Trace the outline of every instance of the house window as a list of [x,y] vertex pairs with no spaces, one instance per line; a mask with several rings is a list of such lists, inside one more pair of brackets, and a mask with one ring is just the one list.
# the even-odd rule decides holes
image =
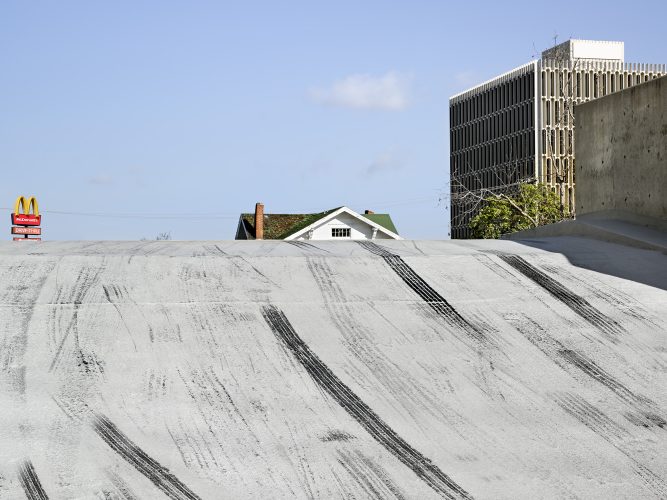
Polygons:
[[350,238],[351,236],[351,229],[349,228],[332,228],[331,231],[331,236],[334,238]]

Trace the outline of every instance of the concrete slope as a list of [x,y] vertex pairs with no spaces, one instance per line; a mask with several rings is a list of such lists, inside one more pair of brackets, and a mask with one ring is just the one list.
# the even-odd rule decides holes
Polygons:
[[591,238],[627,246],[667,253],[667,221],[621,211],[608,210],[586,214],[578,217],[574,220],[567,220],[505,235],[502,238],[518,241],[529,239],[548,237],[580,237]]
[[[19,498],[213,498],[667,498],[667,291],[572,264],[551,241],[549,251],[508,241],[440,242],[391,241],[382,243],[324,242],[48,242],[37,244],[0,243],[0,499]],[[664,274],[667,257],[661,253],[597,242],[594,248],[568,240],[568,251],[580,261],[606,259],[608,267],[642,268],[651,264]]]

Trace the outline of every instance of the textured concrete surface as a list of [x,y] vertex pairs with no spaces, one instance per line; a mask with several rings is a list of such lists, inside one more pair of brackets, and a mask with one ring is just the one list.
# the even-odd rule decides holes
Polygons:
[[663,253],[576,238],[547,238],[529,241],[382,242],[382,246],[341,242],[51,242],[39,244],[0,243],[0,498],[215,498],[665,498],[667,494],[667,275],[667,257]]
[[576,210],[578,215],[605,210],[622,210],[667,221],[667,76],[659,78],[576,106]]
[[504,235],[501,238],[519,241],[533,238],[572,236],[597,239],[617,244],[667,253],[667,223],[658,219],[642,216],[629,212],[609,210],[581,215],[576,218]]

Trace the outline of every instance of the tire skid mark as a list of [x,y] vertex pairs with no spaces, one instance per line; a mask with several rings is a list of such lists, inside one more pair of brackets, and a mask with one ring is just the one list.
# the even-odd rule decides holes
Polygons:
[[225,429],[243,429],[246,433],[244,452],[262,448],[262,441],[258,435],[252,422],[248,421],[232,396],[212,366],[196,368],[190,366],[176,370],[186,391],[194,403],[196,411],[201,418],[202,426],[195,426],[198,435],[188,432],[179,420],[181,431],[178,437],[174,434],[173,439],[183,456],[189,457],[185,463],[189,467],[196,461],[201,469],[219,470],[226,468],[240,474],[242,466],[234,456],[233,447],[226,445],[223,438]]
[[428,459],[412,447],[393,430],[326,366],[299,336],[282,311],[272,305],[266,305],[262,307],[263,317],[274,334],[289,350],[318,386],[331,397],[380,444],[397,458],[435,491],[447,498],[454,499],[458,498],[469,499],[470,495]]
[[[220,411],[227,409],[227,413],[232,415],[235,420],[240,420],[244,426],[249,427],[248,423],[227,389],[220,380],[212,367],[208,367],[206,370],[193,368],[189,370],[189,382],[184,376],[178,368],[177,371],[187,390],[194,401],[206,401],[209,406]],[[196,389],[196,395],[193,390]]]
[[667,421],[658,414],[657,403],[642,395],[636,394],[597,364],[594,360],[579,352],[568,348],[559,341],[552,337],[537,323],[525,316],[512,315],[505,317],[514,327],[521,334],[560,368],[571,374],[573,368],[611,391],[633,410],[624,416],[634,424],[645,427],[657,426],[664,429],[667,425]]
[[586,321],[600,330],[608,336],[611,341],[618,342],[617,336],[626,332],[617,322],[606,316],[582,297],[576,294],[519,256],[514,255],[498,254],[499,258],[504,262],[538,285],[559,301],[565,305]]
[[555,401],[563,410],[610,444],[626,457],[633,465],[636,475],[640,477],[646,486],[659,498],[667,498],[667,483],[663,477],[653,471],[633,457],[629,451],[624,448],[624,441],[630,436],[627,432],[594,406],[579,396],[568,393],[562,393],[555,396]]
[[310,465],[305,452],[295,434],[298,430],[296,424],[285,421],[291,442],[290,448],[295,458],[289,457],[288,459],[291,463],[294,470],[299,476],[299,481],[308,498],[321,498],[323,494],[319,491],[314,472]]
[[[16,392],[21,392],[25,391],[24,369],[22,365],[24,356],[27,350],[30,324],[34,313],[35,305],[49,276],[55,267],[56,262],[50,262],[38,269],[28,266],[12,266],[4,273],[0,282],[17,284],[5,287],[6,294],[1,298],[0,303],[17,306],[22,316],[17,319],[16,330],[11,333],[0,334],[0,376],[6,375],[10,377],[9,385],[15,388]],[[12,367],[19,366],[18,370]]]
[[[189,467],[196,460],[200,469],[208,469],[219,468],[223,466],[218,460],[218,456],[212,448],[217,447],[231,464],[231,456],[229,456],[221,439],[218,430],[225,427],[219,416],[231,413],[228,408],[218,391],[210,391],[207,386],[202,385],[203,378],[196,380],[197,375],[193,372],[189,372],[190,381],[177,369],[179,376],[183,382],[185,388],[195,405],[196,410],[205,426],[204,432],[197,427],[198,437],[184,429],[183,423],[179,420],[181,430],[182,440],[174,440],[181,455],[190,457],[183,462]],[[244,419],[243,423],[247,425]]]
[[115,424],[102,414],[96,414],[93,424],[94,431],[118,454],[162,491],[165,495],[174,500],[200,500],[200,497],[193,492],[167,469],[148,455],[117,428]]
[[584,373],[609,389],[622,399],[628,403],[645,404],[650,401],[646,398],[642,397],[635,394],[609,374],[591,359],[574,350],[568,349],[561,349],[557,352],[564,360],[581,370]]
[[585,279],[579,277],[560,266],[549,264],[540,264],[543,269],[565,280],[576,283],[600,300],[607,303],[612,307],[624,314],[638,321],[647,326],[654,328],[660,328],[660,326],[648,316],[649,314],[644,308],[642,304],[626,293],[590,276],[586,276]]
[[125,500],[137,500],[137,497],[129,486],[125,482],[125,481],[112,470],[106,470],[105,472],[110,481],[118,493]]
[[134,346],[136,352],[137,346],[132,334],[131,330],[120,308],[119,302],[127,300],[128,296],[126,287],[119,287],[112,284],[110,285],[102,285],[104,294],[108,302],[113,306],[121,320],[130,339]]
[[432,309],[449,324],[462,330],[475,340],[483,344],[487,344],[491,342],[483,330],[465,318],[443,297],[436,291],[407,264],[400,256],[393,254],[386,249],[374,243],[366,241],[358,241],[357,243],[370,252],[383,258],[386,264]]
[[[397,401],[410,401],[424,408],[437,418],[446,417],[438,409],[440,401],[437,395],[430,393],[415,379],[411,373],[402,369],[379,349],[372,340],[374,335],[361,324],[351,320],[355,316],[354,311],[345,301],[344,293],[338,284],[331,278],[333,274],[325,259],[321,257],[308,257],[307,265],[317,285],[325,300],[325,307],[344,339],[345,345],[356,358],[364,365],[370,368],[374,377],[383,386],[393,395],[399,395]],[[412,414],[409,405],[402,404],[416,425],[420,425],[419,419]]]
[[20,464],[18,472],[19,480],[26,496],[30,500],[48,500],[48,497],[40,482],[33,465],[30,460],[25,460]]
[[338,451],[338,462],[361,488],[365,494],[364,498],[373,498],[380,499],[395,498],[399,500],[403,500],[406,498],[399,488],[391,479],[383,468],[368,457],[364,456],[360,451],[356,450],[354,453],[347,451]]
[[304,252],[310,253],[314,251],[319,253],[320,252],[331,253],[327,250],[319,247],[313,244],[304,241],[294,240],[289,240],[285,242],[300,249],[306,251]]
[[268,277],[252,264],[243,256],[239,255],[234,257],[234,258],[242,261],[254,271],[257,275],[261,276],[266,283],[269,283],[279,289],[282,288],[280,285]]
[[633,423],[646,427],[656,426],[664,429],[667,425],[667,421],[657,413],[657,405],[651,400],[643,396],[634,393],[599,366],[594,361],[575,351],[567,349],[562,349],[558,353],[561,357],[590,377],[609,389],[636,411],[635,406],[639,407],[639,416],[631,413],[625,416]]
[[204,255],[209,255],[228,256],[229,254],[225,251],[217,244],[212,244],[214,245],[204,245],[203,248],[207,253],[203,254]]
[[72,317],[59,343],[49,368],[49,372],[53,371],[59,362],[61,357],[64,346],[71,333],[74,335],[74,350],[77,357],[86,367],[86,371],[88,371],[85,357],[79,343],[78,322],[79,309],[81,304],[93,285],[98,279],[104,267],[104,262],[93,271],[90,267],[81,269],[74,285],[74,290],[69,300],[62,301],[59,297],[59,303],[67,303],[73,305]]
[[621,439],[629,437],[629,433],[590,403],[578,395],[569,393],[564,393],[555,395],[556,402],[562,409],[608,441],[613,441],[612,438]]

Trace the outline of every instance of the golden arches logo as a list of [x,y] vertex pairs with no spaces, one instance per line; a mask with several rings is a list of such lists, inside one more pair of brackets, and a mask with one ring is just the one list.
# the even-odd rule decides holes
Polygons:
[[41,226],[41,217],[39,213],[39,208],[37,200],[34,196],[29,197],[19,196],[16,201],[14,209],[14,213],[11,214],[12,224],[19,226]]
[[19,196],[15,203],[14,214],[19,215],[29,215],[32,208],[33,215],[39,218],[39,211],[37,199],[33,196],[27,199],[23,196]]

